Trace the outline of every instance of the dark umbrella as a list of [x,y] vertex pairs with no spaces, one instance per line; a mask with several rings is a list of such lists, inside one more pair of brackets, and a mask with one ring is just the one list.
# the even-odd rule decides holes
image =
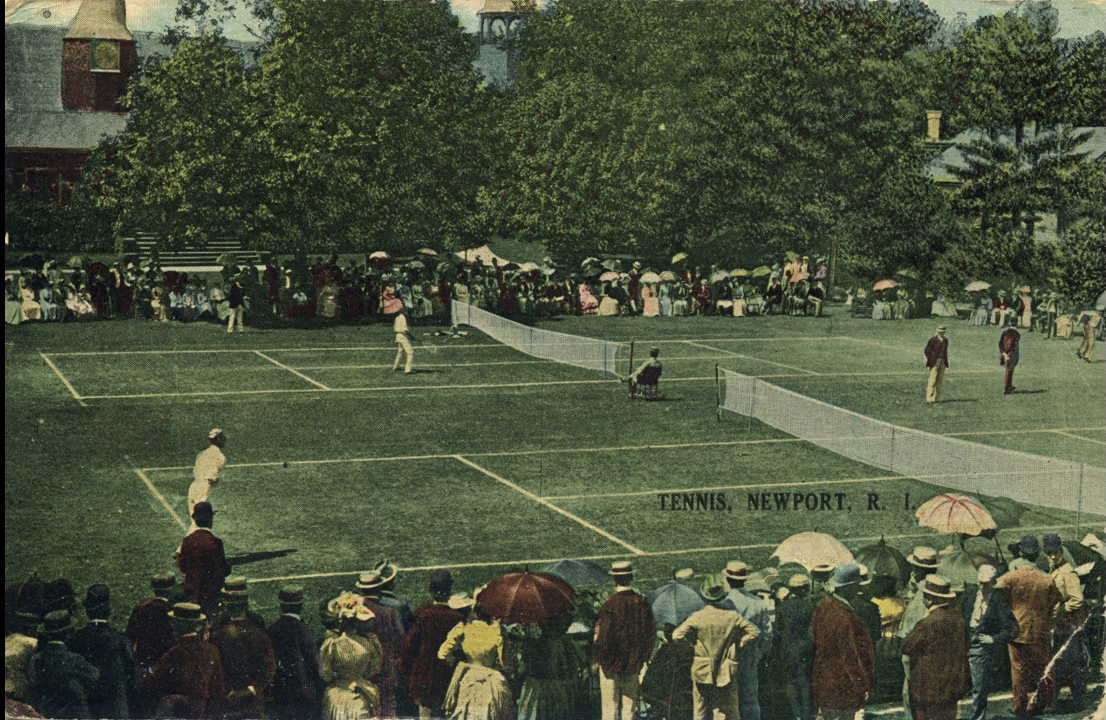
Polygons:
[[1069,540],[1062,543],[1063,548],[1071,555],[1069,561],[1075,567],[1088,563],[1102,562],[1104,558],[1094,550],[1076,541]]
[[520,573],[509,573],[496,578],[481,591],[477,600],[478,610],[501,620],[505,624],[527,624],[544,626],[573,609],[575,602],[575,591],[562,579],[554,575],[524,571]]
[[540,572],[556,576],[573,586],[599,586],[604,585],[608,582],[609,578],[605,570],[593,562],[570,559],[566,559],[551,563],[541,568]]
[[857,562],[867,566],[872,577],[885,576],[895,578],[897,584],[903,583],[910,574],[909,565],[904,555],[898,550],[887,545],[882,535],[880,541],[876,544],[867,546],[857,551],[855,558]]
[[30,268],[37,271],[41,269],[45,261],[42,255],[38,254],[28,254],[19,259],[18,263],[21,267]]
[[655,619],[662,624],[680,625],[692,614],[705,606],[705,602],[697,590],[679,581],[673,580],[665,583],[647,594],[646,598],[652,607]]
[[959,585],[964,586],[978,584],[976,566],[971,555],[962,549],[957,548],[940,560],[937,569],[937,573],[947,578],[953,586]]

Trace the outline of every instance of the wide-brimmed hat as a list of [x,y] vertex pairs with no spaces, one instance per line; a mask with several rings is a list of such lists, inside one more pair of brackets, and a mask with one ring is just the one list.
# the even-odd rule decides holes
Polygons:
[[749,568],[746,563],[739,561],[729,561],[724,570],[724,576],[729,579],[740,580],[744,580],[748,578],[749,574]]
[[1042,544],[1043,550],[1047,553],[1059,553],[1062,549],[1062,541],[1060,536],[1055,533],[1047,533],[1042,536]]
[[948,578],[935,574],[931,574],[926,579],[923,589],[923,593],[939,598],[947,599],[951,599],[955,597],[955,593]]
[[728,588],[724,587],[717,576],[708,576],[704,581],[700,589],[703,599],[710,603],[720,602],[727,596]]
[[151,588],[155,591],[164,591],[173,587],[176,583],[176,579],[174,575],[170,573],[159,573],[152,576],[150,583]]
[[207,618],[200,605],[188,602],[175,603],[168,614],[171,619],[185,623],[196,624],[204,622]]
[[375,569],[366,573],[361,574],[356,585],[357,589],[362,590],[371,590],[381,587],[385,582],[380,572]]
[[844,587],[861,583],[862,578],[860,570],[858,566],[850,563],[839,566],[834,571],[832,581],[833,588]]
[[73,621],[71,613],[67,610],[56,610],[46,614],[39,629],[39,634],[45,639],[51,639],[63,635],[72,629],[73,625]]
[[380,574],[382,583],[387,583],[394,579],[398,573],[398,567],[388,559],[383,559],[373,568]]
[[1036,536],[1030,535],[1026,535],[1019,541],[1019,547],[1022,553],[1027,554],[1037,554],[1040,550],[1040,544]]
[[452,595],[451,595],[447,602],[448,607],[455,610],[463,610],[472,607],[475,600],[466,593],[457,593]]
[[924,546],[915,547],[907,559],[908,563],[917,567],[929,569],[935,569],[938,564],[937,551],[932,548]]

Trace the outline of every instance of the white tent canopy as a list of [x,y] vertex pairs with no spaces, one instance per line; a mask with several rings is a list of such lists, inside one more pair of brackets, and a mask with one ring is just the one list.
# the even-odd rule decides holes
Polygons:
[[506,264],[510,261],[501,257],[494,253],[489,246],[486,244],[479,247],[457,252],[456,256],[467,262],[473,263],[478,262],[484,265],[491,266],[496,262],[501,266]]

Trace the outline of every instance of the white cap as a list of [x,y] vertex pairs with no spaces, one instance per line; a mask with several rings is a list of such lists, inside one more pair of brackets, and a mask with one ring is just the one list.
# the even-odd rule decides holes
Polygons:
[[212,428],[207,435],[208,439],[213,439],[220,435],[224,434],[223,433],[222,429],[218,428]]

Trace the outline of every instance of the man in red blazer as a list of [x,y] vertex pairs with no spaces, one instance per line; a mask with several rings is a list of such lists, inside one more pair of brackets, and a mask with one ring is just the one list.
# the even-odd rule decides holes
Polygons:
[[214,510],[209,502],[199,502],[194,507],[192,516],[197,528],[189,533],[183,540],[177,562],[178,567],[182,573],[184,589],[204,608],[214,608],[218,602],[225,578],[230,574],[231,566],[227,563],[222,540],[215,536],[211,529],[213,520]]
[[1015,388],[1012,383],[1014,369],[1019,361],[1019,352],[1020,334],[1014,327],[1009,327],[1001,334],[999,342],[1000,365],[1005,365],[1004,394],[1011,394]]
[[959,609],[953,606],[956,595],[951,589],[949,580],[941,575],[931,574],[926,579],[923,591],[928,612],[904,641],[902,653],[910,659],[910,709],[915,720],[956,720],[958,700],[970,691],[971,681],[968,657],[969,647],[967,629]]
[[[192,603],[177,603],[168,614],[181,631],[179,639],[157,662],[152,670],[142,681],[140,693],[146,702],[148,716],[206,718],[220,718],[225,695],[224,672],[221,657],[217,648],[205,639],[207,618],[199,605]],[[171,704],[179,710],[187,710],[186,714],[163,715],[166,706]]]
[[873,686],[875,667],[874,649],[867,631],[853,608],[854,603],[867,601],[859,598],[860,570],[856,564],[846,564],[835,569],[830,590],[817,604],[811,621],[814,655],[811,683],[812,697],[824,720],[851,720],[863,706]]
[[408,694],[418,706],[420,718],[441,717],[444,698],[450,682],[453,670],[449,664],[438,659],[437,652],[444,642],[450,630],[463,620],[462,613],[448,604],[453,584],[452,576],[448,570],[440,569],[432,572],[430,579],[430,592],[434,602],[420,607],[415,613],[413,622],[403,639],[399,657],[398,668],[400,677],[407,679]]
[[942,325],[937,327],[935,334],[926,345],[924,352],[925,362],[928,369],[928,378],[926,390],[926,402],[932,404],[938,402],[943,381],[945,370],[949,367],[948,354],[948,341],[945,336],[946,327]]

